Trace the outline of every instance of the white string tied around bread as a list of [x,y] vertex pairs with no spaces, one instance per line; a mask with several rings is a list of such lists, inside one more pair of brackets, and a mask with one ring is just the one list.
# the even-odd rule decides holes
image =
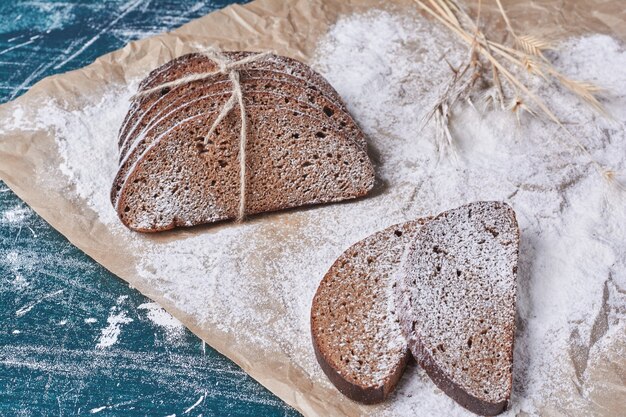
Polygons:
[[245,218],[246,195],[246,176],[247,172],[246,157],[247,133],[247,120],[240,80],[239,68],[244,65],[262,59],[271,54],[271,52],[266,52],[250,55],[242,59],[233,61],[229,59],[216,49],[210,49],[201,53],[218,65],[217,69],[213,71],[200,73],[194,73],[140,92],[134,95],[131,100],[149,95],[155,92],[168,88],[172,88],[193,82],[207,79],[220,74],[228,75],[230,81],[232,85],[232,94],[221,110],[204,139],[204,146],[208,145],[209,139],[219,125],[233,109],[237,103],[240,110],[241,125],[240,130],[239,155],[240,175],[240,191],[237,221],[241,221]]

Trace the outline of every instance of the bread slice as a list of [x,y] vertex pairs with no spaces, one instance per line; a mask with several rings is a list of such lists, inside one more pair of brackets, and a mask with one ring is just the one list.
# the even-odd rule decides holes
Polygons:
[[499,202],[476,202],[440,214],[419,230],[403,264],[398,287],[397,308],[403,332],[413,355],[438,387],[465,408],[479,415],[496,415],[505,409],[511,393],[513,353],[515,326],[516,275],[518,258],[519,232],[514,211],[507,204]]
[[[286,80],[324,96],[344,111],[345,106],[338,94],[325,79],[305,65],[295,60],[285,57],[271,55],[265,59],[247,64],[241,73],[245,77],[259,78],[261,75]],[[193,73],[210,72],[216,69],[215,63],[205,56],[197,53],[185,55],[175,59],[152,71],[140,84],[138,91],[142,91]],[[120,130],[119,141],[120,147],[126,139],[130,129],[136,126],[137,118],[141,118],[146,110],[150,108],[157,102],[164,100],[169,101],[169,97],[163,97],[174,90],[166,89],[161,92],[135,99]],[[225,52],[224,55],[231,60],[238,60],[250,55],[252,53],[239,51],[237,52]],[[216,75],[210,82],[215,82],[228,79],[226,75]],[[187,85],[175,88],[177,90],[186,89],[194,86]]]
[[[178,226],[189,226],[237,217],[239,202],[239,112],[232,112],[223,121],[205,146],[203,141],[217,113],[201,114],[179,122],[154,139],[124,172],[124,176],[116,178],[119,189],[115,206],[122,222],[131,229],[144,232],[166,230]],[[246,213],[251,214],[313,204],[335,201],[362,196],[373,187],[374,172],[366,153],[354,142],[334,132],[321,122],[291,108],[261,105],[253,107],[248,101],[248,140],[246,150],[247,178]]]
[[395,275],[399,266],[405,246],[414,239],[425,220],[421,219],[390,227],[370,236],[347,249],[334,263],[322,280],[314,297],[311,310],[311,331],[314,350],[321,367],[333,384],[345,395],[354,400],[368,404],[377,403],[385,400],[398,382],[410,356],[406,341],[403,337],[395,311],[392,294],[395,286]]
[[[239,133],[241,125],[238,109],[234,110],[220,124],[205,147],[203,141],[213,121],[232,92],[232,85],[220,75],[179,87],[150,94],[135,101],[121,131],[120,144],[122,148],[120,167],[111,192],[112,202],[124,224],[137,231],[158,231],[180,226],[188,226],[238,217],[239,201]],[[366,152],[365,138],[337,96],[333,101],[320,90],[327,90],[332,97],[336,93],[323,78],[301,63],[281,57],[270,56],[267,60],[254,61],[240,70],[248,124],[246,152],[246,215],[304,205],[336,201],[362,196],[373,187],[374,172]],[[178,60],[153,73],[140,89],[145,89],[190,73],[209,71],[216,65],[202,55],[192,55]],[[231,53],[232,59],[239,59],[249,53]],[[309,77],[307,82],[295,83],[293,79]],[[246,71],[255,71],[257,78],[245,76]]]
[[[273,94],[279,97],[280,105],[291,103],[301,108],[312,107],[306,111],[332,123],[337,131],[344,131],[352,138],[356,140],[366,149],[365,137],[350,115],[346,113],[323,96],[300,86],[286,81],[264,78],[252,78],[242,77],[241,82],[242,91],[247,95],[262,93]],[[211,100],[214,96],[232,93],[232,86],[228,80],[222,80],[207,84],[190,83],[167,93],[147,109],[134,123],[133,127],[129,129],[127,139],[120,144],[120,161],[124,159],[128,151],[136,141],[142,138],[145,131],[162,119],[181,112],[186,107],[201,108],[203,100]]]
[[[176,104],[166,113],[155,120],[151,126],[145,129],[124,154],[119,171],[114,181],[111,197],[114,206],[118,206],[118,202],[123,182],[127,177],[129,171],[136,161],[151,144],[154,138],[186,119],[196,116],[209,116],[218,111],[230,95],[230,91],[225,91],[204,97],[203,88],[199,88],[193,94],[180,99],[181,104]],[[364,138],[357,141],[353,135],[358,127],[354,125],[345,131],[330,117],[325,116],[323,112],[310,107],[308,103],[292,100],[291,105],[294,111],[317,117],[317,121],[323,130],[334,131],[342,136],[346,136],[352,140],[364,150]],[[246,108],[250,110],[265,107],[274,107],[284,105],[285,97],[271,93],[253,91],[244,93]]]

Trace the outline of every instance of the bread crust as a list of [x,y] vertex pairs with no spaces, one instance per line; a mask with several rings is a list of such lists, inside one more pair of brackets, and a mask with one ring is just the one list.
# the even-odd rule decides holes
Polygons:
[[[426,344],[420,330],[427,333],[437,332],[437,329],[429,328],[424,329],[419,316],[412,315],[409,310],[411,303],[409,296],[410,292],[402,293],[411,282],[415,284],[415,279],[420,279],[415,275],[408,272],[405,264],[401,279],[406,287],[396,294],[397,306],[403,332],[407,339],[410,350],[417,363],[423,368],[435,384],[450,397],[466,409],[479,415],[492,416],[502,413],[508,405],[511,393],[514,339],[515,329],[515,276],[517,269],[517,260],[519,248],[519,231],[514,211],[506,203],[498,202],[477,202],[441,213],[433,218],[431,225],[440,220],[445,221],[446,217],[452,212],[469,208],[469,213],[486,207],[492,209],[499,210],[502,218],[508,217],[508,222],[514,229],[514,236],[512,241],[505,241],[506,245],[514,245],[515,249],[514,254],[515,261],[512,278],[505,284],[499,284],[510,286],[507,293],[513,300],[510,313],[507,309],[503,317],[508,317],[507,321],[501,325],[504,339],[498,339],[499,345],[508,347],[504,350],[498,350],[498,356],[507,361],[506,377],[503,384],[508,393],[500,401],[493,401],[475,396],[462,386],[441,366],[442,362],[437,360],[433,357],[433,353],[441,354],[433,345],[433,336],[429,335],[429,345]],[[502,230],[491,230],[490,225],[482,225],[496,235],[502,237]],[[422,239],[429,232],[428,227],[424,227],[417,239]],[[448,230],[445,235],[446,239],[453,240],[458,237]],[[408,264],[413,254],[415,246],[409,249]],[[426,276],[434,272],[427,269],[420,272]],[[448,249],[434,246],[432,250],[444,251]],[[457,326],[461,326],[454,317],[448,317]],[[460,370],[461,364],[455,364],[456,371]],[[432,311],[433,317],[437,317],[438,311]],[[463,372],[472,373],[471,368]],[[453,287],[448,291],[456,291]],[[437,240],[432,240],[436,246]],[[457,275],[462,273],[457,269]],[[446,347],[446,350],[455,348]],[[478,306],[479,310],[484,307]],[[475,336],[471,334],[470,339]],[[468,297],[467,293],[464,298]]]
[[[327,160],[336,153],[325,144],[327,150],[320,156],[315,150],[316,143],[328,143],[329,139],[337,139],[337,161],[331,170],[334,176],[328,175],[328,184],[313,181],[320,176],[307,168],[297,180],[305,186],[319,184],[319,190],[313,192],[311,197],[284,198],[284,202],[271,203],[265,207],[256,204],[258,193],[252,188],[252,195],[246,198],[246,214],[278,210],[304,205],[336,201],[363,196],[373,187],[374,173],[366,151],[366,143],[362,132],[349,114],[335,90],[319,75],[303,64],[284,57],[271,56],[266,60],[254,61],[241,68],[243,96],[248,116],[249,156],[254,157],[254,142],[260,143],[270,138],[255,137],[253,123],[265,123],[256,116],[264,107],[279,110],[290,109],[292,117],[283,112],[282,120],[276,119],[277,132],[285,132],[292,128],[283,126],[291,120],[310,120],[303,130],[319,126],[317,133],[307,142],[295,140],[291,142],[296,148],[284,155],[287,166],[302,157],[303,148],[310,145],[315,161],[303,161],[303,167],[330,167]],[[138,198],[129,199],[128,183],[135,180],[148,155],[154,160],[171,157],[172,153],[155,156],[152,147],[162,148],[159,141],[170,141],[168,135],[175,134],[201,116],[208,120],[201,126],[196,125],[186,140],[193,140],[198,149],[204,148],[199,140],[210,125],[209,120],[216,117],[221,107],[232,93],[232,87],[222,74],[189,86],[185,85],[162,93],[156,92],[135,100],[120,131],[120,168],[111,189],[111,200],[122,222],[134,231],[149,232],[166,230],[179,226],[187,226],[237,217],[232,201],[202,221],[191,220],[177,214],[161,215],[153,211],[158,218],[151,224],[132,221],[137,209],[131,207]],[[191,54],[172,61],[151,73],[140,85],[140,92],[189,73],[209,71],[216,66],[206,56]],[[227,144],[218,136],[214,137],[215,149],[226,152],[218,161],[231,170],[237,161],[232,161],[239,139],[229,134],[231,143]],[[233,61],[248,56],[249,52],[225,53]],[[228,174],[233,188],[237,189],[239,180]],[[259,168],[274,164],[269,162],[252,170],[253,178]],[[229,124],[231,132],[238,132],[239,125]],[[232,112],[226,119],[233,121],[239,117]],[[163,191],[161,187],[153,196],[160,199]],[[198,171],[190,182],[206,174]],[[207,171],[215,184],[217,174]],[[344,141],[352,142],[361,149],[355,149]],[[259,77],[246,77],[247,70]],[[354,169],[342,164],[356,164]],[[204,159],[210,156],[219,154],[203,154]],[[222,122],[215,134],[224,127]],[[285,178],[295,177],[287,172]],[[300,156],[292,160],[294,152]],[[246,160],[249,167],[251,163],[247,155]],[[301,192],[310,192],[308,187]]]
[[[405,246],[429,218],[424,218],[388,227],[352,245],[335,261],[320,283],[313,300],[311,310],[311,334],[314,352],[320,366],[331,382],[345,395],[352,400],[366,404],[380,403],[385,400],[397,385],[411,356],[408,346],[402,336],[394,311],[388,311],[389,301],[395,281],[395,272],[400,265]],[[363,329],[370,329],[376,339],[382,334],[390,339],[389,351],[376,353],[372,356],[353,352],[351,347],[371,343],[372,335],[363,333]],[[372,358],[380,365],[385,361],[384,372],[375,378],[359,370],[355,372],[352,364],[356,361],[371,369],[375,369]],[[361,312],[367,312],[367,320],[375,320],[379,322],[362,323]],[[341,323],[348,319],[355,319],[354,324],[346,325]],[[350,346],[344,346],[345,333],[349,336]],[[385,340],[375,340],[374,346],[385,345]],[[342,355],[352,353],[349,361],[342,360]],[[387,332],[377,332],[382,327],[388,328]],[[343,311],[339,305],[350,303]],[[335,333],[329,334],[329,327]]]
[[326,356],[321,349],[315,334],[312,329],[313,347],[317,361],[325,374],[333,384],[342,394],[351,399],[361,403],[370,405],[380,403],[386,400],[399,381],[406,367],[411,356],[409,349],[407,348],[404,356],[388,379],[384,385],[377,387],[364,387],[354,383],[346,379],[340,374],[339,370],[328,361]]
[[504,412],[508,404],[508,399],[503,401],[493,403],[472,396],[461,387],[450,379],[436,363],[418,336],[410,344],[410,351],[415,360],[425,371],[438,388],[459,404],[468,410],[476,414],[483,416],[494,416]]

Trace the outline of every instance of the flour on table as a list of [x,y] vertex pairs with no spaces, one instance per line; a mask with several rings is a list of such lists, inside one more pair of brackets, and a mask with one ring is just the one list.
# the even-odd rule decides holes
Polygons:
[[116,344],[120,335],[122,326],[133,321],[127,314],[125,311],[118,311],[118,307],[113,307],[107,320],[107,327],[103,328],[96,347],[101,349],[108,348]]
[[15,311],[15,317],[22,317],[30,312],[41,303],[50,298],[53,298],[60,294],[64,293],[64,290],[56,290],[58,291],[51,292],[40,296],[37,300],[23,306]]
[[21,223],[30,215],[31,211],[26,207],[21,205],[18,205],[14,207],[3,212],[2,217],[0,224],[6,223],[11,224],[17,224]]
[[[312,65],[333,84],[368,137],[379,182],[371,196],[363,199],[255,217],[242,224],[221,224],[206,228],[190,237],[163,245],[124,229],[119,223],[108,196],[117,165],[117,132],[137,84],[117,87],[79,110],[65,111],[61,103],[48,103],[33,120],[16,110],[9,126],[54,129],[62,162],[61,169],[74,196],[85,201],[116,234],[142,249],[137,272],[143,284],[203,325],[236,334],[241,344],[255,344],[270,352],[281,351],[293,359],[318,384],[330,385],[314,359],[309,333],[309,309],[317,285],[334,260],[353,243],[392,224],[439,212],[476,200],[504,200],[516,210],[521,232],[520,262],[518,282],[518,331],[515,344],[514,391],[509,415],[524,413],[538,415],[545,405],[574,411],[587,405],[594,376],[589,371],[595,360],[623,343],[626,332],[626,207],[624,193],[599,176],[587,156],[575,151],[564,132],[548,121],[523,115],[520,126],[513,114],[505,111],[478,111],[464,104],[455,108],[452,121],[458,160],[440,159],[431,126],[420,129],[424,115],[430,110],[451,76],[446,60],[455,66],[468,52],[441,27],[418,16],[400,16],[380,11],[341,18],[320,42]],[[574,79],[591,80],[613,93],[603,101],[616,120],[608,123],[555,84],[535,89],[598,161],[622,173],[626,172],[626,52],[615,39],[599,34],[564,41],[551,57],[556,66]],[[411,366],[391,400],[372,409],[372,413],[391,416],[407,414],[425,416],[470,414],[440,392],[420,369]],[[104,348],[116,343],[121,326],[131,321],[124,311],[112,310],[97,346]],[[179,328],[154,307],[144,306],[148,318],[165,327]],[[2,222],[19,214],[4,214]]]
[[[117,169],[117,140],[110,138],[115,138],[125,116],[128,101],[136,87],[135,83],[120,88],[102,97],[94,103],[75,110],[65,110],[61,104],[54,101],[47,102],[38,110],[34,119],[25,109],[18,107],[15,111],[12,119],[5,125],[23,130],[40,130],[53,129],[62,162],[58,168],[68,179],[75,194],[88,203],[89,207],[97,212],[102,221],[114,227],[123,227],[117,221],[117,215],[111,205],[108,193]],[[21,215],[18,207],[14,213],[5,213],[5,217]],[[47,177],[40,180],[46,185]],[[1,134],[4,127],[0,127]]]
[[158,326],[165,331],[166,339],[167,342],[172,343],[180,341],[185,333],[185,328],[183,324],[169,313],[162,308],[157,303],[151,302],[145,303],[138,306],[137,309],[146,311],[146,316],[154,325]]

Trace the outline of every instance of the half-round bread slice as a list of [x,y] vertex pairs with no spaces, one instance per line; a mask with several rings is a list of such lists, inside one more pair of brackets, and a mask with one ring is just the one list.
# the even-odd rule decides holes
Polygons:
[[[336,90],[320,75],[304,64],[296,60],[287,57],[271,55],[262,60],[249,63],[242,70],[242,76],[249,72],[254,74],[263,73],[271,78],[290,79],[295,83],[325,96],[345,112],[345,106]],[[154,70],[141,82],[138,91],[140,92],[159,85],[191,74],[212,71],[217,68],[214,62],[202,54],[192,53],[174,59]],[[138,119],[157,102],[166,99],[162,96],[167,94],[171,89],[165,89],[164,91],[151,94],[134,100],[120,130],[119,141],[120,147],[125,140],[130,130],[134,127]],[[238,51],[223,53],[226,57],[232,60],[242,59],[252,54],[251,52]],[[218,80],[226,77],[222,75],[216,75],[213,79]]]
[[425,220],[420,219],[384,229],[370,236],[347,249],[335,262],[321,281],[312,303],[311,314],[311,331],[314,350],[321,367],[330,380],[343,394],[356,401],[369,404],[381,402],[387,397],[399,381],[410,354],[396,315],[392,296],[395,285],[395,276],[405,248],[415,237]]
[[[204,95],[204,88],[200,87],[173,104],[169,110],[154,120],[151,125],[146,127],[125,152],[112,188],[111,197],[113,205],[117,207],[122,183],[137,160],[156,137],[182,121],[195,116],[205,115],[207,119],[220,109],[223,104],[230,96],[230,92],[223,90],[219,93]],[[361,132],[356,125],[341,127],[334,118],[329,117],[320,109],[316,109],[307,102],[297,100],[292,97],[289,103],[294,112],[306,114],[316,119],[315,125],[321,130],[316,133],[317,137],[323,135],[328,131],[334,132],[335,136],[341,136],[353,141],[364,150],[363,142],[354,138],[355,132]],[[270,108],[285,107],[284,101],[286,96],[263,91],[245,91],[244,98],[249,115],[260,108],[266,107]],[[296,139],[299,134],[295,133]]]
[[396,301],[402,329],[413,355],[438,387],[465,408],[479,415],[496,415],[505,409],[511,394],[513,353],[515,326],[516,279],[518,258],[519,232],[514,211],[507,204],[499,202],[476,202],[443,213],[428,222],[418,233],[408,252],[400,274]]
[[[285,81],[266,78],[249,78],[242,75],[241,82],[242,93],[247,96],[258,93],[274,94],[280,98],[280,105],[292,104],[295,108],[311,107],[305,111],[317,117],[325,119],[332,123],[337,131],[345,131],[348,135],[356,140],[366,149],[365,137],[350,115],[343,111],[333,103],[329,101],[322,95],[317,94],[298,85]],[[232,92],[232,85],[229,80],[222,80],[211,83],[197,82],[181,86],[167,93],[151,105],[134,123],[128,132],[127,138],[120,143],[120,161],[124,159],[127,152],[149,127],[161,119],[171,114],[175,114],[186,107],[192,106],[202,108],[201,98],[208,100],[216,96]]]
[[[201,114],[182,120],[154,139],[124,172],[123,178],[116,178],[119,189],[115,206],[122,222],[131,229],[146,232],[165,230],[178,226],[189,226],[237,217],[239,204],[239,129],[241,124],[238,112],[230,112],[205,145],[204,140],[217,113]],[[252,214],[312,204],[336,201],[364,196],[374,184],[374,171],[366,153],[353,141],[331,130],[323,123],[291,108],[271,106],[254,106],[248,102],[248,138],[246,148],[246,180],[245,213]]]

